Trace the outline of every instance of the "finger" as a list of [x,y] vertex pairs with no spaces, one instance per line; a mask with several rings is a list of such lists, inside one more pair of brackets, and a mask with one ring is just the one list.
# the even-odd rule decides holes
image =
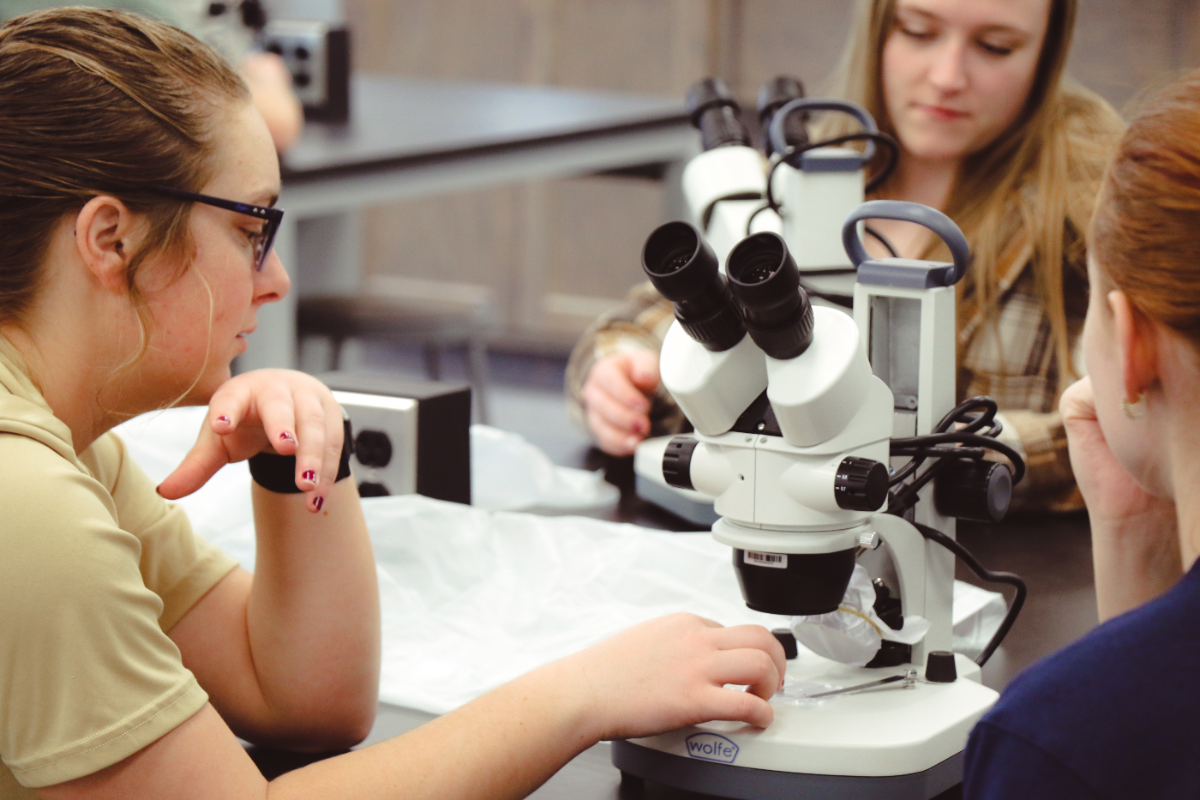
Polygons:
[[780,677],[786,672],[786,654],[781,643],[770,631],[760,625],[740,625],[722,629],[716,636],[719,649],[728,650],[747,648],[753,648],[766,653],[773,661]]
[[323,400],[323,409],[325,429],[325,445],[323,461],[323,473],[319,484],[308,506],[313,513],[321,511],[337,477],[341,454],[344,444],[345,432],[341,408],[328,393]]
[[[325,409],[321,398],[313,393],[305,386],[293,392],[291,401],[296,437],[296,487],[310,494],[323,484],[327,494],[329,482],[327,478],[326,448],[328,439]],[[309,496],[310,505],[313,498]]]
[[596,440],[598,446],[605,452],[614,456],[626,456],[633,453],[641,439],[627,430],[622,430],[611,425],[599,415],[588,413],[588,426]]
[[736,689],[710,687],[702,696],[707,719],[703,721],[716,720],[742,721],[764,729],[773,721],[773,709],[766,700],[754,694]]
[[297,453],[298,447],[294,401],[292,391],[284,385],[263,387],[255,399],[258,415],[262,422],[262,426],[268,440],[276,452],[282,455],[293,455]]
[[644,394],[649,394],[655,391],[660,383],[659,360],[658,354],[648,350],[629,353],[630,371],[630,378],[634,385]]
[[633,381],[632,373],[633,367],[628,354],[620,354],[607,360],[602,360],[595,365],[589,377],[588,383],[628,409],[634,412],[644,413],[649,410],[649,401],[645,394]]
[[635,435],[642,439],[649,431],[649,418],[643,413],[634,411],[610,395],[598,389],[584,399],[589,415],[597,415],[611,426],[624,432],[626,436]]
[[1096,414],[1093,390],[1089,376],[1073,384],[1065,390],[1060,400],[1060,411],[1065,421],[1080,419],[1092,421],[1096,419]]
[[777,664],[772,655],[760,649],[745,648],[743,649],[722,651],[716,655],[708,672],[708,677],[717,685],[734,684],[747,686],[749,692],[764,699],[772,697],[779,688],[783,673],[781,665]]
[[253,400],[251,385],[244,381],[231,380],[222,385],[210,400],[208,413],[206,419],[209,427],[214,433],[224,436],[237,429],[252,408]]
[[177,468],[163,480],[157,488],[157,492],[166,499],[173,500],[186,496],[200,489],[213,475],[230,461],[223,438],[206,427],[201,430],[197,441]]

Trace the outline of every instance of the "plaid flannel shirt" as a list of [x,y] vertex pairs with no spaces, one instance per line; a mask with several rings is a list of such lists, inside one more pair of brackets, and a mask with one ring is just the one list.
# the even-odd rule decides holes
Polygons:
[[[958,398],[987,394],[997,400],[1004,429],[1000,439],[1016,449],[1025,459],[1028,475],[1014,490],[1013,509],[1067,511],[1083,507],[1071,470],[1064,427],[1056,405],[1065,383],[1053,347],[1050,321],[1039,298],[1029,258],[1020,258],[1000,283],[996,312],[987,316],[965,296],[957,309],[966,322],[959,326],[958,347],[959,355]],[[673,318],[673,305],[646,283],[634,287],[621,307],[593,323],[573,350],[566,374],[567,401],[574,420],[586,427],[580,394],[593,363],[607,355],[635,349],[659,350]],[[1087,303],[1086,278],[1066,267],[1064,289],[1070,346],[1076,375],[1084,374],[1078,347]],[[679,433],[687,421],[661,385],[651,401],[651,436]]]

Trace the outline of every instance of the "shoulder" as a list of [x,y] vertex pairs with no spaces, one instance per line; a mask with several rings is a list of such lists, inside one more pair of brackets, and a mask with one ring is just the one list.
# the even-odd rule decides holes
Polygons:
[[114,521],[115,507],[108,489],[77,462],[46,442],[18,433],[0,432],[0,505],[4,510],[7,530],[30,524],[48,531],[53,524],[76,519],[80,521],[98,516]]
[[1035,665],[1016,679],[972,735],[973,765],[990,773],[998,766],[1011,773],[1050,762],[1105,796],[1197,796],[1200,792],[1200,693],[1193,688],[1195,675],[1200,673],[1200,572],[1186,576],[1171,592],[1092,631],[1080,641]]

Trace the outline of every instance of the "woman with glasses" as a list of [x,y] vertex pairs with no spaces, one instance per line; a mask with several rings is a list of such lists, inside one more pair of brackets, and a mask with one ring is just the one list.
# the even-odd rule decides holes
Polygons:
[[[0,392],[0,799],[57,798],[271,797],[517,797],[530,792],[577,753],[602,739],[652,733],[711,718],[767,724],[784,665],[782,648],[764,628],[726,628],[685,614],[652,621],[528,675],[403,737],[288,774],[268,786],[236,739],[313,752],[343,749],[363,740],[373,725],[379,670],[379,608],[374,564],[357,491],[349,477],[346,427],[328,388],[302,373],[268,369],[231,377],[230,362],[246,348],[259,308],[286,295],[290,282],[270,244],[284,212],[273,207],[281,181],[271,137],[243,82],[215,52],[179,30],[123,12],[68,7],[19,17],[0,29]],[[175,500],[201,487],[223,464],[250,460],[257,546],[255,575],[194,535]],[[186,403],[210,409],[196,443],[181,465],[156,488],[131,460],[110,428],[139,413]]]

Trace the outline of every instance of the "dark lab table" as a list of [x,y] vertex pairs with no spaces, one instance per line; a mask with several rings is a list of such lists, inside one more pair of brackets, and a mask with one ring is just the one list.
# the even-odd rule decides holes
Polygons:
[[[1082,636],[1097,623],[1089,529],[1086,514],[1058,516],[1013,517],[998,525],[959,523],[958,538],[989,569],[1015,572],[1026,580],[1029,592],[1023,611],[1001,647],[983,669],[983,684],[1001,691],[1017,673],[1035,661]],[[583,752],[531,796],[543,800],[700,800],[708,796],[655,785],[622,787],[620,773],[610,762],[610,745],[603,743]],[[633,473],[630,459],[610,461],[594,452],[589,455],[589,467],[606,466],[606,477],[623,490],[619,506],[596,516],[668,530],[696,530],[694,526],[638,498],[632,491]],[[381,703],[373,730],[363,746],[395,737],[433,718],[433,715]],[[309,762],[313,757],[251,749],[251,753],[268,778]],[[994,590],[1001,587],[980,582],[960,562],[957,578]],[[954,790],[941,797],[957,797]]]
[[295,306],[298,295],[314,293],[353,293],[362,287],[362,248],[357,213],[371,205],[497,185],[602,173],[656,175],[668,180],[668,214],[679,217],[684,212],[677,182],[683,163],[699,151],[699,138],[689,122],[681,97],[520,85],[476,83],[356,73],[351,84],[351,119],[345,123],[309,122],[297,143],[282,159],[282,191],[278,205],[288,211],[274,243],[294,282],[286,298],[261,308],[251,349],[239,359],[239,369],[292,366],[295,359]]

